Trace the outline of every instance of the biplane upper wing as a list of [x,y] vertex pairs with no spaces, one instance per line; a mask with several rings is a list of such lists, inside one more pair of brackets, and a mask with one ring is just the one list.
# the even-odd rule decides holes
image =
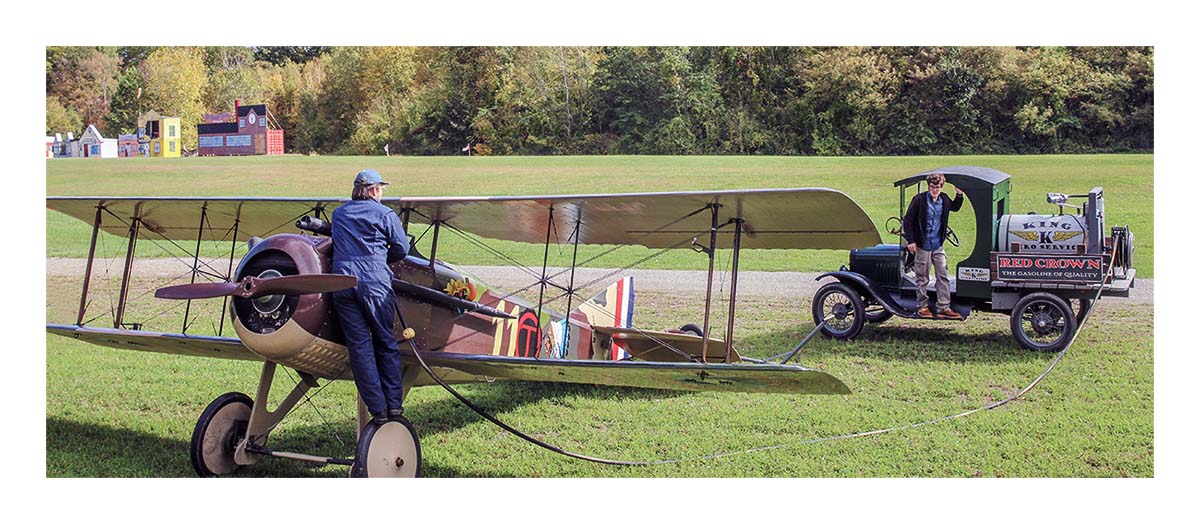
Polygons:
[[[675,247],[693,237],[707,235],[714,221],[723,226],[734,219],[742,220],[742,249],[853,249],[882,242],[874,224],[860,206],[842,192],[825,188],[778,189],[540,196],[451,197],[385,198],[383,202],[399,212],[409,212],[412,222],[427,223],[438,221],[482,237],[531,243],[545,243],[549,228],[551,243],[569,243],[577,226],[580,244],[639,245],[652,248]],[[345,198],[48,197],[47,207],[92,224],[99,210],[102,231],[127,237],[135,216],[141,228],[167,239],[183,240],[240,240],[295,230],[293,223],[305,215],[328,216]],[[735,228],[723,227],[718,233],[717,248],[731,248]]]

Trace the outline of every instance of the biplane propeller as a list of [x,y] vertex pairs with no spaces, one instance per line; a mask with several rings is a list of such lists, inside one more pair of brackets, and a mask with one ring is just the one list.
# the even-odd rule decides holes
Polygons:
[[162,299],[189,300],[235,296],[249,299],[277,295],[294,295],[332,292],[352,288],[357,284],[357,278],[349,275],[325,274],[309,275],[278,276],[270,275],[263,278],[248,276],[237,282],[194,283],[160,288],[155,291],[155,297]]
[[[410,219],[429,225],[433,232],[428,258],[414,251],[402,260],[390,261],[398,305],[397,334],[403,345],[405,395],[414,386],[500,380],[548,381],[679,390],[805,394],[847,394],[850,390],[834,376],[787,362],[795,350],[779,363],[740,357],[732,343],[740,249],[853,249],[881,243],[876,227],[855,202],[839,191],[822,188],[789,189],[505,197],[423,197],[382,199],[409,226]],[[331,242],[323,219],[346,199],[309,198],[48,197],[47,207],[92,224],[93,231],[77,322],[73,325],[47,324],[47,331],[98,345],[136,350],[263,362],[255,398],[237,392],[219,396],[199,417],[191,443],[192,464],[199,475],[224,475],[269,456],[348,465],[355,476],[414,476],[420,473],[420,447],[415,428],[407,421],[374,426],[359,401],[359,444],[352,458],[318,457],[266,448],[267,436],[319,380],[352,379],[344,341],[328,293],[355,285],[354,277],[329,274]],[[613,250],[632,244],[658,250],[690,248],[708,257],[709,267],[702,328],[687,330],[653,330],[633,325],[633,277],[621,277],[588,300],[574,301],[576,293],[597,282],[575,283],[575,264],[551,276],[544,259],[540,277],[520,292],[538,290],[538,302],[490,287],[459,268],[437,259],[439,233],[445,230],[490,239],[546,244],[606,244]],[[216,336],[128,330],[124,318],[135,244],[140,237],[196,241],[191,275],[199,274],[200,241],[248,242],[249,249],[233,271],[216,282],[197,282],[160,288],[154,296],[172,300],[226,299],[236,338],[223,336],[223,321]],[[91,325],[84,320],[97,235],[101,230],[129,240],[112,328]],[[724,337],[712,336],[714,252],[732,248],[732,276]],[[272,412],[266,409],[276,367],[295,369],[302,379]],[[547,289],[564,291],[568,312],[549,311],[543,299]]]

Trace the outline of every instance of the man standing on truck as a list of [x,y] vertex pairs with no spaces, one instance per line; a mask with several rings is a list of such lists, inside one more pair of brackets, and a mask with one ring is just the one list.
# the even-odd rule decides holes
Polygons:
[[960,210],[963,202],[963,190],[956,188],[956,197],[952,200],[941,192],[946,180],[942,173],[931,173],[926,178],[928,191],[917,194],[911,201],[903,220],[903,233],[908,242],[907,249],[915,254],[914,269],[916,277],[918,317],[933,318],[928,305],[928,294],[926,289],[931,263],[935,271],[938,318],[961,319],[961,315],[950,308],[950,291],[946,255],[943,248],[948,229],[949,212]]

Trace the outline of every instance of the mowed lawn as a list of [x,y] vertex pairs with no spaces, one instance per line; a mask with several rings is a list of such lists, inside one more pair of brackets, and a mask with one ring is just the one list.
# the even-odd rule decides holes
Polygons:
[[[557,446],[591,456],[630,461],[688,460],[645,467],[606,466],[562,457],[532,445],[478,417],[437,386],[414,389],[405,410],[420,432],[426,477],[1150,477],[1154,475],[1153,306],[1104,299],[1060,365],[1034,391],[1003,407],[955,420],[873,436],[809,443],[813,439],[913,424],[974,409],[1018,392],[1049,366],[1055,355],[1027,352],[1010,339],[1007,317],[984,314],[933,329],[927,324],[895,319],[867,329],[853,344],[815,338],[798,360],[841,378],[854,392],[845,396],[695,393],[546,383],[493,383],[456,386],[465,396],[510,425]],[[253,363],[125,351],[94,346],[47,333],[47,477],[190,477],[189,440],[197,417],[212,399],[230,390],[253,394],[261,366]],[[335,381],[317,391],[272,434],[269,445],[278,450],[343,457],[354,454],[354,384]],[[737,344],[744,355],[766,357],[792,348],[811,328],[806,297],[740,300]],[[660,329],[696,320],[702,307],[694,298],[638,293],[635,325]],[[346,476],[349,469],[265,457],[258,465],[238,471],[237,476]],[[69,301],[75,280],[55,278],[50,283],[51,301]],[[294,373],[279,372],[273,394],[278,402],[297,379]],[[72,322],[68,306],[48,309],[52,322]],[[702,459],[696,457],[733,452],[730,456]]]
[[[1011,339],[1006,316],[981,314],[961,323],[930,325],[897,319],[869,327],[852,344],[815,338],[799,360],[841,378],[854,392],[846,396],[690,393],[541,383],[498,383],[460,386],[465,395],[513,426],[568,450],[606,458],[635,461],[688,460],[649,467],[611,467],[563,458],[527,443],[476,416],[437,386],[414,390],[405,408],[421,435],[426,475],[438,477],[518,476],[555,477],[1149,477],[1154,475],[1153,305],[1105,298],[1062,363],[1033,392],[1001,408],[946,422],[867,437],[806,443],[812,439],[913,424],[973,409],[1019,391],[1048,367],[1054,356],[1021,350]],[[1130,223],[1137,237],[1139,277],[1153,276],[1153,158],[1149,155],[846,158],[662,157],[439,158],[319,157],[151,159],[47,162],[47,195],[156,195],[343,196],[355,171],[372,166],[394,182],[390,195],[546,194],[822,186],[842,190],[861,204],[879,227],[899,210],[895,179],[940,166],[983,165],[1013,174],[1013,210],[1049,212],[1045,192],[1084,193],[1093,186],[1105,186],[1110,225]],[[120,351],[47,334],[46,476],[192,476],[187,447],[196,418],[212,398],[229,391],[254,392],[260,366],[253,363]],[[278,450],[346,457],[354,452],[353,384],[336,381],[319,390],[275,431],[268,445]],[[787,351],[812,329],[809,296],[739,299],[736,342],[743,355],[762,357]],[[702,297],[639,293],[634,322],[640,327],[662,329],[696,321],[702,314]],[[743,269],[800,271],[833,270],[848,260],[845,251],[744,252]],[[47,257],[86,257],[90,226],[47,211]],[[183,316],[147,296],[162,282],[138,278],[134,283],[128,317],[147,321],[147,329],[177,331]],[[81,276],[47,276],[47,322],[74,323]],[[238,476],[346,476],[347,468],[267,458]],[[444,235],[438,257],[465,264],[500,263],[461,239]],[[652,259],[645,267],[702,269],[707,259],[685,250]],[[109,278],[93,282],[91,312],[103,315],[120,272],[118,260]],[[542,247],[497,242],[498,247],[528,265],[541,264]],[[617,268],[651,253],[630,247],[591,265]],[[950,253],[953,261],[971,251],[970,220],[955,216],[964,245]],[[192,305],[214,320],[197,322],[194,333],[215,332],[219,306]],[[143,239],[137,246],[142,256],[183,255]],[[122,238],[103,239],[100,256],[123,257]],[[282,398],[295,376],[277,373],[275,399]],[[228,254],[229,245],[205,245],[206,255]],[[562,251],[551,249],[551,263],[562,263]],[[733,452],[721,458],[695,458]]]
[[[859,203],[879,229],[884,242],[900,241],[886,231],[888,218],[899,215],[899,192],[891,183],[916,173],[945,166],[974,165],[995,168],[1013,175],[1011,203],[1015,213],[1054,213],[1058,209],[1045,203],[1046,192],[1082,194],[1097,186],[1104,186],[1108,225],[1130,225],[1136,236],[1138,275],[1153,277],[1153,155],[1056,155],[1044,156],[867,157],[863,158],[764,157],[358,157],[309,157],[305,156],[159,159],[47,160],[47,196],[249,196],[346,197],[355,172],[371,166],[393,183],[386,196],[583,194],[598,193],[802,187],[825,187],[840,190]],[[746,254],[741,267],[746,270],[787,271],[826,271],[846,263],[846,252],[822,250],[773,250]],[[47,210],[47,257],[86,257],[91,230],[90,225]],[[439,239],[438,257],[463,264],[502,265],[504,261],[447,231]],[[646,261],[641,267],[667,269],[706,269],[708,259],[689,250],[674,250]],[[952,263],[966,257],[974,246],[974,225],[969,204],[950,220],[964,244],[947,249]],[[146,233],[137,245],[139,256],[190,258],[193,242],[172,245]],[[487,240],[493,246],[528,267],[542,264],[543,246]],[[587,263],[593,267],[622,267],[655,253],[645,248],[628,247]],[[125,254],[123,239],[104,234],[99,247],[102,256],[119,257]],[[422,239],[419,245],[427,253],[432,236],[426,225],[414,223],[409,232]],[[208,257],[229,256],[230,245],[206,242],[201,252]],[[603,252],[610,246],[581,246],[579,256],[582,261]],[[550,250],[559,265],[570,264],[570,249]],[[245,246],[234,246],[235,256],[245,252]]]

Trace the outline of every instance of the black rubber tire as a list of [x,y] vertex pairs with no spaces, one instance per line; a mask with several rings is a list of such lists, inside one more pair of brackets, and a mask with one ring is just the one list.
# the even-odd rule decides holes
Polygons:
[[823,335],[841,340],[848,340],[853,338],[861,332],[865,322],[865,308],[858,292],[839,282],[833,282],[822,286],[814,296],[812,306],[814,323],[820,324],[825,317],[832,313],[835,317],[830,319],[820,331]]
[[690,323],[684,325],[679,328],[679,330],[686,333],[690,333],[700,337],[704,337],[704,333],[701,327],[700,327],[695,324]]
[[881,305],[872,303],[868,305],[864,303],[864,317],[867,323],[878,324],[884,322],[892,317],[894,315],[885,309]]
[[[399,420],[380,425],[368,421],[361,434],[356,449],[354,462],[350,472],[351,478],[396,477],[419,477],[422,463],[419,439],[414,426],[405,418]],[[415,456],[415,463],[396,460],[397,456],[407,456],[411,461]],[[395,449],[384,449],[379,447],[390,445]],[[393,439],[389,443],[383,439]]]
[[1090,299],[1079,299],[1079,306],[1078,310],[1076,314],[1076,324],[1077,326],[1082,324],[1084,318],[1088,313],[1092,307],[1094,301]]
[[1076,317],[1068,303],[1058,296],[1044,292],[1037,292],[1025,296],[1018,300],[1010,315],[1010,326],[1014,337],[1021,346],[1034,351],[1047,352],[1057,352],[1066,347],[1074,335],[1077,325]]
[[194,429],[190,446],[191,461],[194,469],[200,477],[211,477],[229,474],[240,467],[233,462],[233,454],[238,444],[244,438],[253,402],[247,395],[237,392],[230,392],[222,395],[213,400],[201,414]]

